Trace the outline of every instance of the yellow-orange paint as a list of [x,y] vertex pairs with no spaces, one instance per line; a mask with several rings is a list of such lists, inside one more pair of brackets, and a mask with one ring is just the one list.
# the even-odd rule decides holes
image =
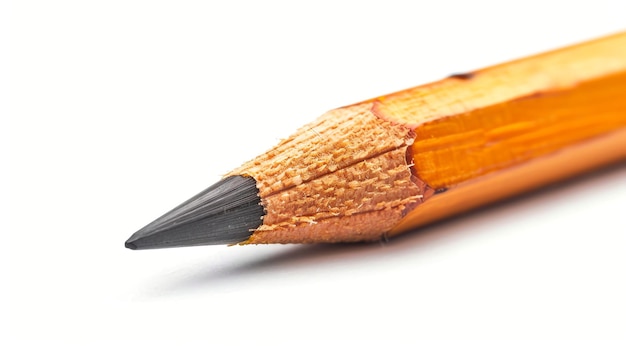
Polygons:
[[433,188],[445,188],[473,178],[510,167],[626,125],[626,74],[617,74],[582,83],[570,89],[541,93],[490,106],[454,116],[428,122],[416,128],[416,140],[412,147],[416,174]]
[[376,113],[383,118],[410,126],[415,130],[416,138],[411,148],[415,175],[433,189],[449,189],[445,193],[431,196],[407,214],[403,220],[392,230],[393,234],[553,181],[610,162],[626,158],[626,34],[622,33],[596,41],[481,70],[466,79],[452,78],[424,86],[411,89],[374,100]]

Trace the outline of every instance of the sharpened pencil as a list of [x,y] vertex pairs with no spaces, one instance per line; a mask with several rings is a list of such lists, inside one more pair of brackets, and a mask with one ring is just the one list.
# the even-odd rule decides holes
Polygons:
[[626,159],[626,32],[468,73],[456,74],[442,80],[329,111],[268,151],[226,175],[222,180],[136,232],[125,244],[129,249],[143,249],[218,244],[315,243],[374,241],[393,236],[441,219],[612,163]]

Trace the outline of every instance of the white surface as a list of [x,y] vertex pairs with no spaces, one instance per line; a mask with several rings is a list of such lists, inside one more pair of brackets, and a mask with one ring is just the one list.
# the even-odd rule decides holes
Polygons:
[[0,78],[0,106],[4,154],[8,152],[9,215],[1,247],[3,276],[0,348],[5,350],[36,349],[224,349],[246,346],[250,349],[317,349],[338,344],[355,349],[395,349],[415,344],[444,349],[615,349],[626,349],[626,239],[625,228],[626,166],[618,166],[568,184],[395,239],[382,245],[208,247],[136,252],[122,247],[129,234],[217,180],[218,176],[259,153],[326,110],[441,78],[449,74],[478,68],[625,29],[623,4],[618,1],[536,2],[501,3],[428,1],[410,6],[394,2],[344,4],[317,2],[307,5],[274,2],[126,1],[17,1],[0,7],[0,77],[10,74],[10,85]]

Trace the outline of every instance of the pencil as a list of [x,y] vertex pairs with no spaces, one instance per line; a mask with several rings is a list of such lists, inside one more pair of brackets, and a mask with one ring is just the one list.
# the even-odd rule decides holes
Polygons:
[[329,111],[268,151],[227,174],[220,181],[138,231],[126,241],[126,248],[141,249],[220,244],[320,243],[374,241],[393,236],[483,205],[534,189],[598,167],[626,159],[626,32],[468,73],[456,74],[442,80]]

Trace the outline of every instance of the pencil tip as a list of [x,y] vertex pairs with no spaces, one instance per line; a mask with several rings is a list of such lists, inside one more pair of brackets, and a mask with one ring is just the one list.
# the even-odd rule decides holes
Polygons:
[[231,176],[221,180],[136,232],[125,243],[125,247],[133,250],[220,244],[234,244],[245,240],[251,235],[252,231],[261,225],[264,211],[259,198],[255,180],[251,177]]

